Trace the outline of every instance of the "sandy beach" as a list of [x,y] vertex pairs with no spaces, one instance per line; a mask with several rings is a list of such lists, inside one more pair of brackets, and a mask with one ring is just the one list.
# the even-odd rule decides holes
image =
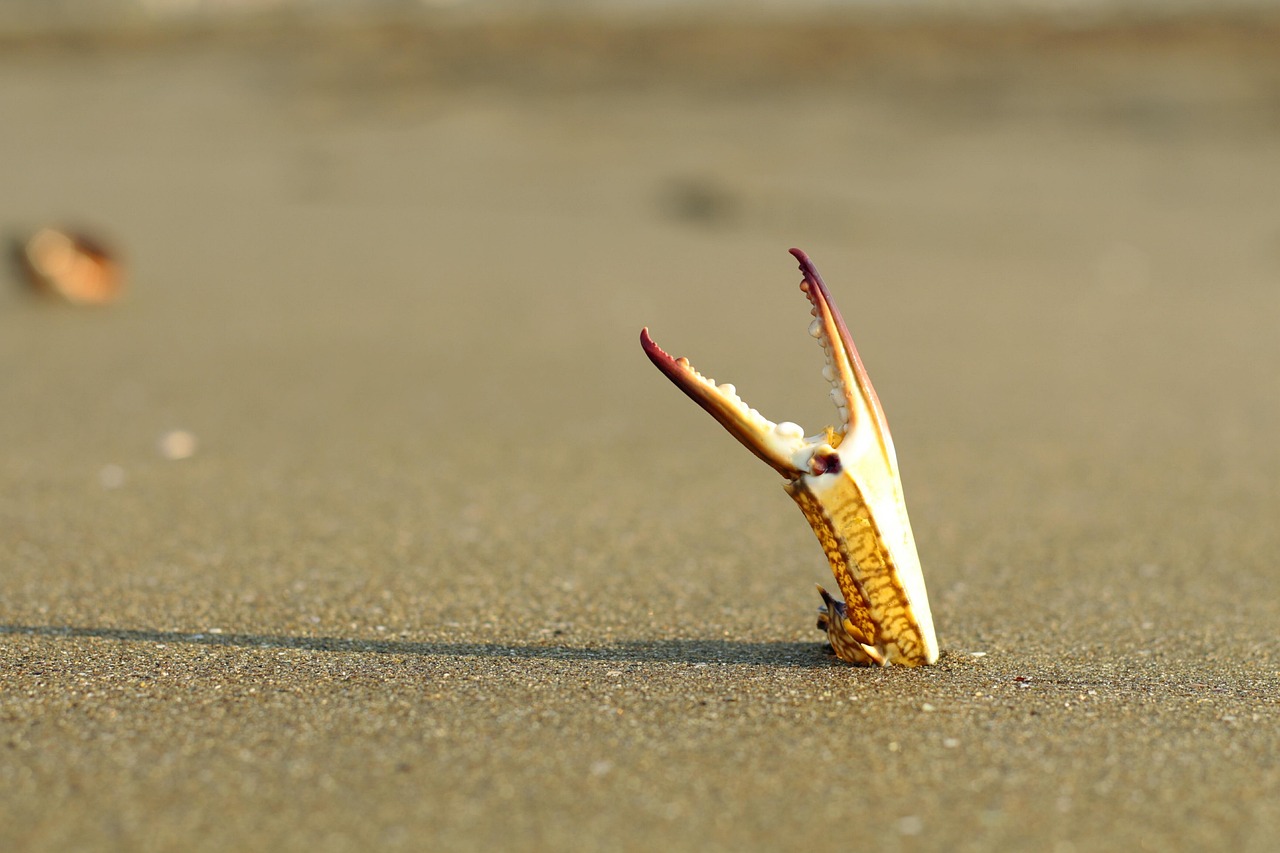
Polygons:
[[[17,236],[50,222],[89,228],[120,248],[130,279],[119,303],[82,309],[30,294],[9,270],[0,285],[0,849],[15,851],[452,850],[1271,851],[1280,843],[1280,60],[1275,20],[906,23],[849,19],[836,26],[582,21],[425,25],[263,22],[220,30],[9,36],[0,53],[0,227]],[[641,326],[770,417],[817,429],[834,419],[790,246],[810,252],[844,312],[891,423],[943,655],[933,668],[852,669],[823,654],[813,583],[831,584],[823,554],[777,477],[655,372],[636,343]]]

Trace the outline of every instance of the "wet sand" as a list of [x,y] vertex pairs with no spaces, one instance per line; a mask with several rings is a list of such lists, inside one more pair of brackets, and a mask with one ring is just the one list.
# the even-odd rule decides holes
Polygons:
[[[737,30],[548,28],[407,33],[377,28],[11,44],[0,60],[0,221],[13,232],[58,220],[94,227],[123,247],[131,275],[127,297],[106,309],[80,309],[30,297],[10,278],[0,298],[0,788],[0,848],[8,850],[722,850],[1272,850],[1280,837],[1280,445],[1280,287],[1280,61],[1258,30],[1220,23],[1158,30],[866,28]],[[943,653],[925,670],[847,668],[822,654],[813,583],[830,581],[820,550],[777,478],[652,369],[635,341],[640,327],[771,416],[816,429],[833,418],[789,246],[810,251],[844,311],[892,424]],[[181,429],[198,441],[191,458],[167,459],[162,437]]]

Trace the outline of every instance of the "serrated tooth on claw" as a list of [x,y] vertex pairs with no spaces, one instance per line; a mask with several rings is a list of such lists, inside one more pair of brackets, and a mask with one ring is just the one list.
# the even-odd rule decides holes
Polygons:
[[813,321],[809,326],[808,330],[810,335],[815,338],[822,338],[823,334],[822,322],[820,318],[815,317]]

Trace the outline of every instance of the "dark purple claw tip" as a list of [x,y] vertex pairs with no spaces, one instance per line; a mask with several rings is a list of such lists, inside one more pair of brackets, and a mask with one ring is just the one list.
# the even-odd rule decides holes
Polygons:
[[821,283],[821,279],[813,263],[807,254],[803,250],[796,248],[791,248],[789,251],[796,259],[799,263],[799,267],[805,278],[810,281]]

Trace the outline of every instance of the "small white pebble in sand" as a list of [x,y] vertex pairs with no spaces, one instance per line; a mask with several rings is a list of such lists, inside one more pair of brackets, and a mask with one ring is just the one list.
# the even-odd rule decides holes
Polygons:
[[190,458],[197,450],[198,442],[194,434],[185,430],[172,430],[161,436],[158,445],[161,455],[166,459],[173,461]]
[[970,655],[972,657],[979,658],[984,657],[988,654],[985,652],[980,651],[976,652],[971,652]]
[[960,745],[960,741],[955,738],[945,738],[942,743],[945,748],[952,749],[956,748]]
[[929,703],[923,703],[921,706],[921,710],[924,712],[932,712],[936,710],[935,706]]
[[900,818],[897,823],[897,827],[900,834],[910,836],[919,835],[923,830],[923,822],[921,818],[917,816],[911,815]]
[[110,490],[119,488],[123,486],[127,478],[125,470],[120,466],[116,464],[107,464],[100,469],[98,476],[102,488]]

